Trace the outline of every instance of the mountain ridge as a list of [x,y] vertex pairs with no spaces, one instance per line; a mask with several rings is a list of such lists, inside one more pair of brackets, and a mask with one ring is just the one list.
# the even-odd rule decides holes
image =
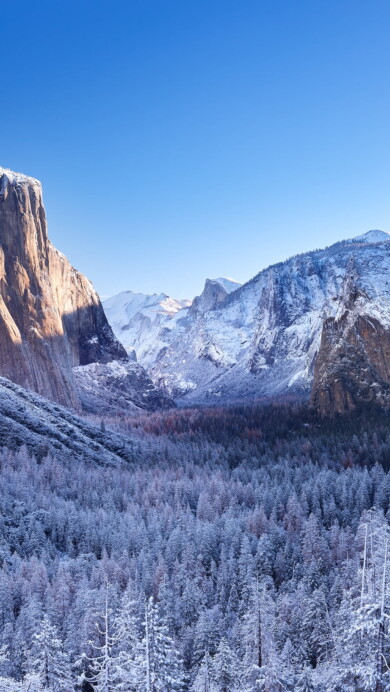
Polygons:
[[[360,317],[377,320],[386,332],[390,327],[390,251],[389,236],[386,232],[370,231],[365,234],[338,242],[326,248],[302,253],[264,269],[243,285],[226,294],[206,280],[204,292],[189,307],[176,313],[170,330],[165,332],[158,345],[151,345],[147,354],[140,354],[139,360],[146,368],[154,382],[181,403],[196,404],[294,394],[305,397],[325,415],[344,411],[354,407],[360,399],[387,401],[385,381],[376,369],[374,352],[368,347],[364,368],[369,362],[372,372],[369,394],[362,375],[358,377],[352,391],[347,393],[348,376],[344,377],[344,395],[336,397],[329,393],[332,389],[329,378],[326,383],[322,371],[334,372],[333,362],[325,366],[329,358],[329,344],[325,345],[325,333],[331,319],[338,325],[347,307],[346,293],[360,295],[354,309]],[[328,398],[315,395],[315,387],[328,391]],[[341,349],[331,358],[343,359]],[[376,383],[382,393],[375,395]],[[339,376],[343,369],[340,364],[337,370]],[[363,363],[361,356],[356,362]]]

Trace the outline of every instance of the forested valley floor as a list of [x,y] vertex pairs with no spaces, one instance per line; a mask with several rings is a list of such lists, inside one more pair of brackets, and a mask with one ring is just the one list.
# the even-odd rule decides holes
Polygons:
[[0,692],[91,692],[311,692],[379,692],[390,689],[389,666],[390,560],[388,556],[390,503],[390,413],[368,409],[334,421],[321,420],[303,406],[244,406],[235,408],[174,410],[104,423],[135,441],[133,462],[108,467],[41,454],[37,459],[24,447],[0,450]]

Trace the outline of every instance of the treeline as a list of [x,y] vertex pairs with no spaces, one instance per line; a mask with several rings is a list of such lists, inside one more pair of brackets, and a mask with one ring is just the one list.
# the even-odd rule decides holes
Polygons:
[[[368,405],[352,414],[329,419],[319,417],[314,410],[298,403],[294,405],[248,405],[220,408],[201,408],[175,409],[126,417],[107,419],[107,426],[116,431],[150,442],[150,452],[152,456],[156,450],[156,438],[164,438],[166,447],[171,443],[169,457],[170,462],[180,457],[181,444],[192,446],[189,458],[201,464],[207,456],[201,450],[206,442],[210,449],[222,448],[222,463],[229,462],[234,465],[248,460],[251,455],[257,460],[282,455],[302,456],[313,461],[319,461],[324,450],[326,462],[336,468],[354,465],[371,466],[380,463],[386,470],[390,470],[390,411]],[[164,446],[160,440],[160,449]]]

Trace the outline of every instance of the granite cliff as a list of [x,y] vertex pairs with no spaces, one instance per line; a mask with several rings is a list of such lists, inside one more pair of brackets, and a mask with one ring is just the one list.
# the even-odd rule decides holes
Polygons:
[[[0,375],[24,387],[60,403],[77,409],[81,407],[80,390],[84,391],[80,369],[93,363],[104,364],[118,362],[131,371],[135,368],[123,347],[114,335],[108,323],[99,298],[90,281],[72,267],[66,257],[53,247],[49,240],[41,184],[35,179],[0,167]],[[74,367],[78,368],[77,379],[74,373]]]

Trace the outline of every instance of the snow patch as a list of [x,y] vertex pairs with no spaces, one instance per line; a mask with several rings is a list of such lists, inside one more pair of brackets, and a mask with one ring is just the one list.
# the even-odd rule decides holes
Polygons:
[[382,242],[390,240],[390,234],[381,230],[375,229],[367,232],[361,235],[355,237],[351,240],[355,241],[367,243],[375,243]]
[[8,180],[10,184],[21,184],[26,183],[33,186],[39,186],[41,189],[41,184],[39,180],[21,173],[15,172],[9,169],[0,166],[0,176],[5,176]]

